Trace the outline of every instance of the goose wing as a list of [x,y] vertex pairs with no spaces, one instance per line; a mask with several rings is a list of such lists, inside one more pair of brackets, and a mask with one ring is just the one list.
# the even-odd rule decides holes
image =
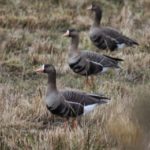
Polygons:
[[96,31],[91,34],[90,37],[91,41],[93,42],[95,46],[101,49],[109,49],[113,50],[117,48],[118,41],[113,38],[109,35],[108,35],[101,31],[103,30],[99,29],[96,29]]
[[106,27],[103,27],[99,28],[94,28],[92,33],[92,30],[90,36],[91,41],[95,44],[95,46],[101,49],[107,49],[107,48],[113,51],[114,50],[118,48],[122,48],[126,45],[127,46],[137,45],[139,44],[135,41],[131,39],[126,36],[125,36],[116,30],[112,28]]
[[93,52],[86,51],[82,51],[81,54],[83,57],[87,58],[92,61],[98,63],[100,63],[103,67],[118,68],[119,67],[118,63],[121,61],[123,61],[123,59],[111,57],[106,55],[101,55],[97,53]]
[[95,104],[100,104],[107,103],[109,99],[101,94],[97,95],[99,94],[93,94],[77,91],[72,90],[69,90],[65,91],[61,91],[62,95],[64,96],[66,100],[70,102],[74,102],[79,103],[86,106],[88,105]]
[[102,28],[100,29],[103,34],[107,36],[109,36],[117,41],[118,44],[126,44],[127,46],[138,45],[139,45],[136,41],[122,34],[116,30],[112,28],[106,27],[104,28]]

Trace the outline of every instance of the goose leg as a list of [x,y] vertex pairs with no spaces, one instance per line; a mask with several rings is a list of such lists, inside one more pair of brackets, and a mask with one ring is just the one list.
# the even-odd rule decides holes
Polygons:
[[86,82],[88,87],[91,87],[91,78],[92,76],[89,77],[88,75],[86,78]]
[[77,119],[73,119],[72,122],[72,128],[75,129],[78,127],[78,123]]
[[68,125],[68,119],[66,117],[64,120],[64,124],[63,124],[65,131],[67,129]]
[[95,86],[94,81],[94,76],[90,76],[89,78],[87,75],[86,80],[86,84],[85,82],[86,88],[87,89],[91,89],[92,86],[92,90]]
[[86,81],[86,85],[89,87],[92,87],[93,89],[94,85],[94,76],[89,76],[91,77],[87,77]]
[[86,78],[86,85],[89,85],[89,79],[87,75]]
[[92,88],[92,90],[95,86],[94,81],[94,76],[91,76],[90,79],[90,85]]
[[89,77],[87,75],[86,78],[84,81],[85,89],[86,91],[90,89],[90,84]]

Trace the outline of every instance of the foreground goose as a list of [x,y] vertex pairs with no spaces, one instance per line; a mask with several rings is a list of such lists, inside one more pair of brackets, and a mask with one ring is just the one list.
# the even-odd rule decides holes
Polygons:
[[94,13],[94,17],[93,24],[90,29],[89,35],[91,40],[96,47],[100,49],[108,49],[112,51],[117,50],[115,49],[123,48],[127,46],[130,46],[137,45],[139,44],[135,41],[123,35],[116,30],[108,27],[101,27],[100,24],[102,16],[102,11],[101,7],[97,4],[93,2],[91,6],[87,8],[90,10]]
[[87,51],[81,51],[78,49],[79,41],[79,34],[77,30],[73,29],[68,29],[64,35],[64,36],[71,37],[71,44],[69,48],[69,52],[68,61],[70,67],[74,72],[79,74],[82,75],[87,76],[97,74],[103,72],[104,72],[110,68],[120,68],[119,66],[119,62],[124,60],[118,58],[114,58],[109,56],[103,55],[98,54],[98,53]]
[[[104,96],[100,95],[86,93],[72,90],[68,91],[60,91],[57,89],[56,80],[56,71],[53,65],[46,64],[36,70],[34,71],[38,72],[47,73],[48,75],[48,84],[46,96],[45,101],[47,107],[50,112],[56,115],[66,118],[67,120],[70,118],[75,118],[82,115],[87,113],[93,110],[97,105],[107,103],[107,102],[109,99]],[[73,124],[75,128],[75,126],[77,125]],[[75,119],[74,120],[75,122]]]

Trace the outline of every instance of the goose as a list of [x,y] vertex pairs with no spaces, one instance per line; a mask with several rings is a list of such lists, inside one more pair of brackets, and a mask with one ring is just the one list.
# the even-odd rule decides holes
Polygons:
[[125,48],[126,47],[130,47],[134,45],[140,45],[134,40],[133,40],[117,31],[117,30],[110,27],[103,27],[100,25],[102,16],[102,10],[100,6],[94,2],[93,1],[92,5],[87,8],[87,9],[92,11],[92,13],[94,13],[93,23],[91,27],[90,28],[89,35],[90,39],[95,46],[100,49],[104,50],[108,50],[113,51],[119,49]]
[[87,51],[88,50],[80,51],[79,47],[78,49],[79,41],[79,32],[75,29],[68,29],[64,35],[62,36],[70,37],[71,39],[71,43],[69,47],[68,59],[68,63],[70,67],[73,71],[74,72],[81,75],[86,76],[94,75],[99,74],[105,72],[110,69],[113,68],[118,69],[120,68],[119,63],[120,62],[124,60],[119,58],[115,58],[105,55],[101,55],[95,52]]
[[73,126],[71,127],[77,127],[77,122],[76,118],[80,116],[84,115],[91,111],[98,105],[107,103],[109,99],[106,97],[100,94],[92,94],[80,91],[73,90],[58,90],[56,82],[56,71],[55,67],[51,64],[45,64],[35,70],[37,72],[46,73],[48,76],[48,85],[45,99],[45,103],[47,108],[52,114],[65,118],[68,122],[71,117],[73,119],[72,124]]

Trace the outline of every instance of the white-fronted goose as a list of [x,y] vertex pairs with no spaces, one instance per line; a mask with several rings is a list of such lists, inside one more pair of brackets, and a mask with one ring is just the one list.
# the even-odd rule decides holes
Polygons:
[[71,43],[69,48],[69,52],[68,61],[70,67],[74,72],[79,74],[82,75],[87,76],[97,74],[103,72],[104,72],[110,68],[119,68],[119,62],[124,60],[118,58],[114,58],[109,56],[103,55],[98,54],[98,53],[87,51],[80,51],[78,47],[79,43],[79,34],[77,30],[73,29],[68,29],[64,35],[64,36],[71,37]]
[[91,40],[96,47],[100,49],[108,49],[112,51],[129,46],[129,47],[135,45],[140,45],[137,42],[125,36],[116,30],[112,28],[108,27],[101,27],[100,24],[102,16],[102,11],[101,6],[93,2],[91,6],[87,8],[89,9],[87,10],[91,10],[94,14],[93,24],[90,29],[89,35]]
[[64,91],[60,91],[57,89],[56,80],[56,71],[53,65],[46,64],[41,67],[38,69],[34,71],[39,72],[47,73],[48,75],[48,86],[45,101],[47,108],[50,112],[56,115],[66,118],[67,120],[70,118],[75,118],[82,115],[87,113],[94,109],[96,105],[107,103],[107,102],[109,99],[104,96],[93,94],[86,93],[72,90]]

